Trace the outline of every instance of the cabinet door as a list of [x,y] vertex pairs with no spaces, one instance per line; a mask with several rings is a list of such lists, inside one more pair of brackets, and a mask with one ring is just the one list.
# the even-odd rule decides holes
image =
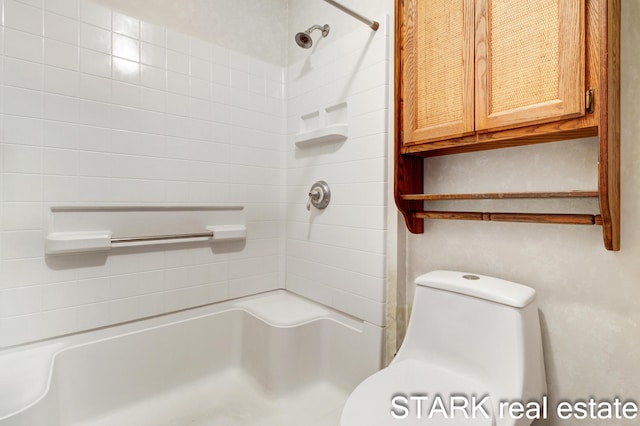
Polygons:
[[402,73],[403,119],[404,144],[457,137],[474,133],[474,77],[473,44],[474,30],[474,0],[404,0],[403,15],[403,69]]
[[537,0],[533,1],[493,0],[476,0],[476,13],[475,59],[476,65],[476,131],[491,130],[552,121],[580,116],[585,114],[585,0]]

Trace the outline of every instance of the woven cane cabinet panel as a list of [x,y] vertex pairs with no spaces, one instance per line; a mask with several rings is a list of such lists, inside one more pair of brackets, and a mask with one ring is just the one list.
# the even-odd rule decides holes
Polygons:
[[480,131],[550,121],[584,115],[585,36],[584,32],[585,22],[584,1],[540,0],[529,2],[518,2],[516,8],[511,0],[485,0],[476,2],[476,26],[475,49],[476,77],[476,129]]
[[456,1],[444,0],[412,1],[407,3],[407,14],[413,19],[407,20],[404,77],[407,83],[406,102],[409,107],[405,108],[406,141],[419,141],[432,140],[474,134],[474,93],[473,88],[474,74],[473,45],[467,41],[473,39],[474,26],[473,17],[474,7],[473,0]]

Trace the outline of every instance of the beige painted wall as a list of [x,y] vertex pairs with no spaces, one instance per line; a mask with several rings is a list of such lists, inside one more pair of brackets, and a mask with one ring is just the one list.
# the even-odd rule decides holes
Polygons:
[[[622,248],[618,253],[604,250],[600,227],[499,223],[479,223],[459,221],[427,221],[425,235],[407,235],[407,280],[410,299],[415,277],[430,270],[443,269],[463,270],[500,277],[529,285],[537,289],[544,336],[544,346],[551,407],[561,400],[587,399],[591,396],[602,399],[622,398],[640,400],[640,251],[640,147],[637,140],[640,133],[640,86],[640,26],[640,0],[622,0],[622,121],[621,125],[622,213]],[[583,140],[428,159],[425,166],[430,176],[425,181],[430,191],[572,189],[595,188],[596,139]],[[531,208],[543,210],[569,208],[575,211],[590,211],[590,204],[572,202],[568,204],[535,205]],[[608,423],[595,420],[564,420],[561,425],[635,424],[634,421]],[[521,205],[502,200],[498,206],[488,205],[482,208],[508,211]],[[549,425],[561,424],[559,420],[550,418]]]
[[99,0],[97,1],[137,18],[209,41],[229,49],[279,65],[286,65],[287,0],[179,0]]

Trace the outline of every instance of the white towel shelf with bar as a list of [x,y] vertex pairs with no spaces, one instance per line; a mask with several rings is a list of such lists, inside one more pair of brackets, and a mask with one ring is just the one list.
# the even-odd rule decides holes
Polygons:
[[186,234],[181,234],[121,237],[113,238],[111,231],[71,232],[57,232],[47,235],[45,245],[45,254],[67,254],[87,252],[104,251],[114,248],[195,242],[214,242],[246,239],[246,227],[242,225],[219,225],[215,226],[208,226],[206,232]]
[[246,216],[243,206],[233,205],[163,205],[95,205],[73,206],[51,206],[49,218],[49,232],[45,239],[45,253],[49,255],[68,254],[88,252],[106,252],[115,248],[202,242],[241,241],[247,238]]

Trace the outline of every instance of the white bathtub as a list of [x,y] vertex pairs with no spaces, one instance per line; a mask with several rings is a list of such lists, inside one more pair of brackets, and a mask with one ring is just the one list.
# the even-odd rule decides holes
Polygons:
[[277,291],[217,304],[100,330],[88,332],[0,352],[0,426],[116,425],[120,426],[247,425],[337,425],[344,400],[357,384],[381,367],[383,347],[382,329],[349,317],[283,291]]

